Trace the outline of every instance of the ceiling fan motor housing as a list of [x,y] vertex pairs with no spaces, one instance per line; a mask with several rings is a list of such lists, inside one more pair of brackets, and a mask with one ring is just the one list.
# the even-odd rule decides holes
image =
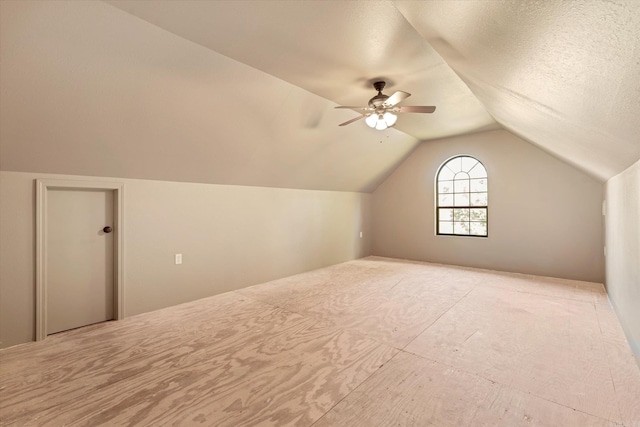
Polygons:
[[384,81],[373,82],[374,89],[378,91],[378,95],[377,95],[370,99],[368,103],[369,107],[374,108],[381,107],[384,102],[389,98],[389,96],[382,94],[382,89],[383,90],[386,84]]
[[386,82],[384,81],[378,81],[373,83],[374,89],[379,92],[381,92],[384,88],[386,84]]

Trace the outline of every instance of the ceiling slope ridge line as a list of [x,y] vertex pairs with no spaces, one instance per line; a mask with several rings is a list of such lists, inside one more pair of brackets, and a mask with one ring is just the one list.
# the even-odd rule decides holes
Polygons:
[[[441,141],[446,141],[454,139],[465,136],[476,135],[480,135],[493,132],[500,131],[506,131],[512,134],[514,133],[506,129],[501,123],[496,123],[497,127],[493,128],[477,129],[470,130],[459,134],[451,135],[444,136],[444,137],[428,139],[420,140],[420,144],[425,143]],[[513,134],[517,137],[518,135]]]
[[[403,19],[423,41],[437,56],[459,80],[473,96],[486,112],[496,123],[500,124],[489,110],[486,105],[469,86],[465,80],[460,74],[442,55],[420,32],[397,6],[395,0],[389,0],[395,9]],[[465,135],[470,133],[468,132],[464,132],[456,135],[450,135],[452,136]]]
[[102,3],[107,5],[115,10],[119,11],[128,15],[143,23],[154,27],[164,32],[207,50],[236,63],[247,67],[285,83],[289,85],[304,91],[317,97],[335,104],[335,101],[324,97],[323,96],[295,84],[283,78],[267,72],[255,66],[223,53],[202,43],[172,31],[157,24],[140,17],[126,9],[123,9],[112,4],[107,0],[98,0]]

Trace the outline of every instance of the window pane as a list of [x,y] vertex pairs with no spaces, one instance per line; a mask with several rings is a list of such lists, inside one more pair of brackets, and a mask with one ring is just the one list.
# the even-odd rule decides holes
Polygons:
[[438,192],[441,193],[452,193],[453,191],[453,182],[455,181],[439,181],[438,184]]
[[462,168],[461,158],[455,158],[446,163],[446,167],[450,169],[455,173],[459,172],[463,169]]
[[484,167],[480,162],[479,164],[479,162],[468,172],[471,178],[484,178],[488,176]]
[[440,208],[439,211],[439,220],[442,221],[453,221],[453,209],[444,209]]
[[440,194],[438,197],[438,205],[441,206],[453,206],[453,195],[451,194]]
[[471,222],[470,225],[470,235],[486,236],[487,234],[487,223],[485,222]]
[[468,192],[463,194],[455,194],[454,197],[455,197],[454,202],[454,206],[469,206],[469,196]]
[[454,233],[457,234],[465,234],[465,235],[469,234],[469,223],[467,222],[454,222]]
[[485,221],[487,220],[486,215],[486,209],[471,209],[470,212],[470,219],[473,221]]
[[468,193],[469,191],[470,185],[470,181],[467,179],[456,179],[454,182],[454,189],[455,193]]
[[459,172],[455,174],[454,179],[454,180],[463,179],[469,179],[469,175],[465,172]]
[[438,181],[445,180],[451,180],[453,179],[455,174],[452,170],[445,166],[443,167],[442,167],[438,176]]
[[463,171],[468,172],[478,163],[480,163],[475,159],[471,157],[461,157],[462,166],[461,167]]
[[453,217],[455,221],[460,221],[464,222],[469,221],[470,217],[470,209],[465,209],[455,208],[457,209],[453,209]]
[[438,232],[442,234],[453,234],[453,222],[447,222],[441,221],[443,222],[439,222],[439,228]]
[[472,193],[471,196],[471,206],[487,206],[487,194],[486,192],[484,193]]
[[470,191],[473,192],[487,192],[487,180],[488,179],[485,178],[481,179],[471,179],[470,182]]

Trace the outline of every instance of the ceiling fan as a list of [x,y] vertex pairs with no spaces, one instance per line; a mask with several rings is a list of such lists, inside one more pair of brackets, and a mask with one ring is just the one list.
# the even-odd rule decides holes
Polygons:
[[344,126],[364,118],[367,125],[378,130],[383,130],[394,125],[397,120],[396,113],[434,113],[436,106],[397,106],[397,104],[412,95],[402,91],[397,91],[390,96],[384,95],[382,91],[386,85],[386,81],[378,81],[373,83],[374,89],[378,91],[378,94],[369,100],[367,107],[342,106],[334,107],[338,109],[346,109],[361,110],[363,115],[340,124],[339,126]]

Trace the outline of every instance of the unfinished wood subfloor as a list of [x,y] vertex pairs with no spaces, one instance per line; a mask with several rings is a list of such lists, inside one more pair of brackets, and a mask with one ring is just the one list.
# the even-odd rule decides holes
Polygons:
[[247,425],[354,426],[400,425],[415,426],[640,426],[640,372],[601,285],[581,282],[369,257],[115,322],[109,322],[55,335],[41,341],[0,351],[0,425],[70,425],[149,426],[172,425],[232,426]]

